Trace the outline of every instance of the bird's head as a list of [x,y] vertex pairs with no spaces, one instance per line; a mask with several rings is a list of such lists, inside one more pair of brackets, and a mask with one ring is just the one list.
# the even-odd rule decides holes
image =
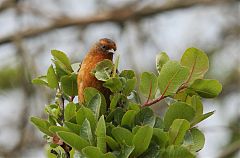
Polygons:
[[116,46],[115,42],[110,39],[104,38],[101,39],[96,43],[98,50],[102,51],[101,52],[109,54],[113,54],[116,50],[117,49]]

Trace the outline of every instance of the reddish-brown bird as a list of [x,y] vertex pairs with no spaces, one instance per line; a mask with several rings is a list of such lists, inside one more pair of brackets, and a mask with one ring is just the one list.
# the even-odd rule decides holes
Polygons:
[[93,76],[92,71],[98,63],[105,59],[108,59],[112,61],[113,57],[113,52],[117,50],[115,42],[109,39],[105,38],[104,38],[102,39],[101,39],[93,45],[82,62],[81,67],[78,73],[77,81],[78,85],[78,97],[79,103],[83,103],[84,101],[84,97],[83,93],[85,88],[87,87],[91,87],[95,88],[101,92],[105,97],[108,104],[109,102],[109,97],[111,93],[110,92],[108,88],[103,87],[103,82],[96,79],[94,75]]

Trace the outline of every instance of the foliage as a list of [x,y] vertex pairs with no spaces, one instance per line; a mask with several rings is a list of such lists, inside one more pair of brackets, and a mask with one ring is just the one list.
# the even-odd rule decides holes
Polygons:
[[[84,93],[85,103],[81,104],[74,102],[74,97],[77,96],[77,75],[75,64],[70,65],[70,60],[62,51],[52,50],[53,59],[53,63],[48,70],[47,75],[39,77],[33,80],[33,83],[43,85],[55,90],[56,94],[55,103],[47,106],[45,110],[48,115],[48,119],[46,120],[32,116],[31,121],[39,130],[45,134],[52,151],[56,157],[69,157],[69,153],[77,158],[132,158],[137,157],[146,158],[150,157],[173,158],[192,158],[196,157],[197,152],[203,148],[205,140],[204,134],[198,129],[196,125],[213,114],[214,112],[203,113],[203,106],[201,98],[214,98],[221,92],[222,86],[217,80],[208,79],[204,79],[204,75],[207,71],[209,66],[208,56],[202,51],[195,48],[190,48],[185,51],[180,61],[173,61],[164,53],[157,54],[156,63],[158,74],[150,72],[142,72],[139,86],[139,93],[136,93],[135,89],[137,81],[134,70],[124,70],[117,73],[118,58],[115,64],[108,60],[104,60],[98,64],[92,73],[99,80],[103,81],[103,85],[112,91],[110,106],[106,104],[106,100],[103,95],[97,90],[91,87],[85,89]],[[150,106],[166,98],[170,98],[172,100],[163,116],[156,115]],[[140,103],[138,96],[140,92],[146,99],[145,103]],[[70,152],[71,149],[76,152]],[[63,104],[67,102],[67,106]]]

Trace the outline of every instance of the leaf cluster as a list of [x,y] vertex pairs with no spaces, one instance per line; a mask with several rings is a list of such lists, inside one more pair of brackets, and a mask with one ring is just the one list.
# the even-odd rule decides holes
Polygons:
[[[204,75],[208,71],[209,63],[207,55],[201,50],[194,48],[189,48],[184,53],[180,61],[174,61],[170,59],[166,53],[159,53],[156,58],[156,67],[158,74],[150,72],[143,72],[140,77],[139,92],[135,91],[137,83],[136,75],[133,70],[124,70],[117,73],[118,58],[114,63],[108,59],[98,63],[92,73],[98,80],[103,81],[103,86],[111,90],[112,94],[110,98],[111,102],[108,106],[103,94],[91,87],[86,88],[84,91],[85,102],[83,104],[75,103],[73,99],[77,94],[77,84],[76,80],[77,72],[73,65],[68,58],[62,51],[52,50],[53,64],[49,68],[46,75],[34,79],[32,83],[44,85],[56,90],[55,104],[47,105],[45,109],[48,115],[48,121],[37,117],[31,117],[31,121],[40,131],[44,133],[51,148],[59,158],[63,151],[67,153],[71,152],[62,146],[66,145],[75,152],[70,153],[78,158],[133,158],[137,157],[144,158],[152,157],[171,158],[192,158],[196,157],[197,152],[203,148],[205,141],[204,134],[197,128],[197,124],[212,115],[214,111],[203,113],[203,107],[202,98],[214,98],[221,92],[222,86],[217,80],[209,79],[204,79]],[[150,106],[166,98],[171,100],[167,109],[163,116],[156,115]],[[140,93],[146,98],[143,104],[139,98]]]

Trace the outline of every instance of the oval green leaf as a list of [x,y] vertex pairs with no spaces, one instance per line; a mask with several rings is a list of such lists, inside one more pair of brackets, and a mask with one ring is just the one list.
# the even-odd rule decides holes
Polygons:
[[61,79],[61,85],[63,92],[70,96],[76,96],[78,94],[77,83],[77,75],[75,74],[73,74],[69,76],[63,76]]
[[88,87],[84,89],[84,96],[86,104],[87,105],[88,105],[90,101],[96,94],[100,94],[101,98],[101,107],[100,114],[99,116],[104,114],[106,113],[106,109],[107,105],[106,104],[106,100],[103,94],[96,89],[92,87]]
[[90,122],[86,119],[85,119],[81,127],[80,128],[80,136],[86,140],[92,145],[94,145],[94,141],[93,136],[91,129]]
[[97,94],[91,98],[92,99],[88,102],[87,107],[93,111],[95,115],[96,119],[98,119],[100,114],[101,106],[101,96],[99,93]]
[[121,82],[120,78],[114,77],[115,78],[111,78],[107,80],[106,81],[103,85],[105,87],[109,89],[114,93],[121,91],[123,88],[122,82]]
[[189,68],[189,72],[188,81],[186,82],[192,83],[194,80],[203,78],[205,73],[207,72],[209,67],[209,63],[208,56],[203,51],[196,48],[188,48],[184,53],[181,59],[181,65],[185,66]]
[[124,145],[125,143],[130,146],[132,145],[133,134],[127,129],[120,127],[116,127],[112,129],[112,134],[115,139],[119,144]]
[[188,68],[181,66],[178,62],[174,61],[169,61],[165,64],[164,64],[161,70],[160,74],[158,78],[158,84],[160,91],[163,96],[170,96],[176,93],[179,88],[186,80],[189,74],[189,72]]
[[190,124],[187,120],[183,119],[175,119],[170,127],[169,132],[169,141],[170,145],[179,145],[183,142],[185,134],[186,134],[187,130],[189,130],[190,126]]
[[81,126],[77,124],[69,122],[64,122],[64,124],[70,131],[74,132],[74,133],[79,135],[80,134],[80,130]]
[[135,148],[134,149],[131,155],[134,155],[132,156],[137,157],[147,150],[151,140],[153,132],[153,128],[149,126],[142,126],[144,127],[140,127],[136,133],[133,138],[133,144]]
[[78,135],[74,133],[61,131],[62,132],[57,132],[57,134],[64,142],[68,144],[72,147],[79,151],[80,151],[85,147],[90,145],[87,141]]
[[62,63],[69,71],[73,72],[70,61],[65,53],[61,51],[57,50],[51,50],[51,53],[55,60],[56,60]]
[[165,64],[170,60],[168,55],[164,52],[159,53],[156,57],[156,67],[159,74],[161,70],[164,64]]
[[76,105],[72,102],[71,102],[67,104],[64,110],[64,117],[65,121],[69,121],[74,117],[76,116]]
[[134,110],[128,110],[123,116],[122,118],[121,125],[122,126],[126,127],[131,128],[134,126],[134,122],[135,116],[137,112]]
[[48,68],[47,75],[48,86],[53,89],[53,88],[57,88],[58,86],[58,79],[54,69],[52,65]]
[[101,81],[108,81],[106,80],[110,79],[113,69],[114,66],[113,65],[112,61],[107,59],[106,59],[102,61],[97,64],[95,68],[92,72],[97,79]]
[[97,142],[97,147],[104,153],[106,153],[107,149],[106,148],[106,126],[105,122],[104,115],[102,115],[99,120],[97,124],[96,130]]
[[141,76],[140,86],[140,90],[144,96],[150,99],[155,98],[155,96],[158,86],[158,82],[157,77],[154,73],[150,72],[143,72]]
[[172,104],[171,104],[165,114],[164,119],[164,124],[166,129],[170,129],[169,128],[172,124],[175,119],[185,119],[190,122],[192,121],[195,115],[195,110],[189,105],[183,102],[176,102]]
[[90,123],[92,132],[93,131],[95,131],[96,125],[96,119],[94,113],[92,112],[93,111],[85,107],[82,107],[77,111],[76,116],[76,120],[78,125],[82,125],[85,119],[87,119]]
[[36,117],[31,117],[30,120],[40,131],[49,136],[52,136],[53,134],[54,133],[50,131],[49,128],[51,125],[47,120],[44,120],[40,118]]
[[154,113],[152,109],[148,107],[144,107],[146,108],[142,108],[136,115],[135,120],[135,124],[138,125],[142,126],[143,125],[148,125],[152,127],[154,126],[155,122],[155,117]]
[[220,82],[216,80],[210,79],[199,79],[195,80],[193,84],[190,87],[190,89],[194,91],[199,95],[204,98],[213,98],[219,95],[219,94],[222,90],[222,86]]

